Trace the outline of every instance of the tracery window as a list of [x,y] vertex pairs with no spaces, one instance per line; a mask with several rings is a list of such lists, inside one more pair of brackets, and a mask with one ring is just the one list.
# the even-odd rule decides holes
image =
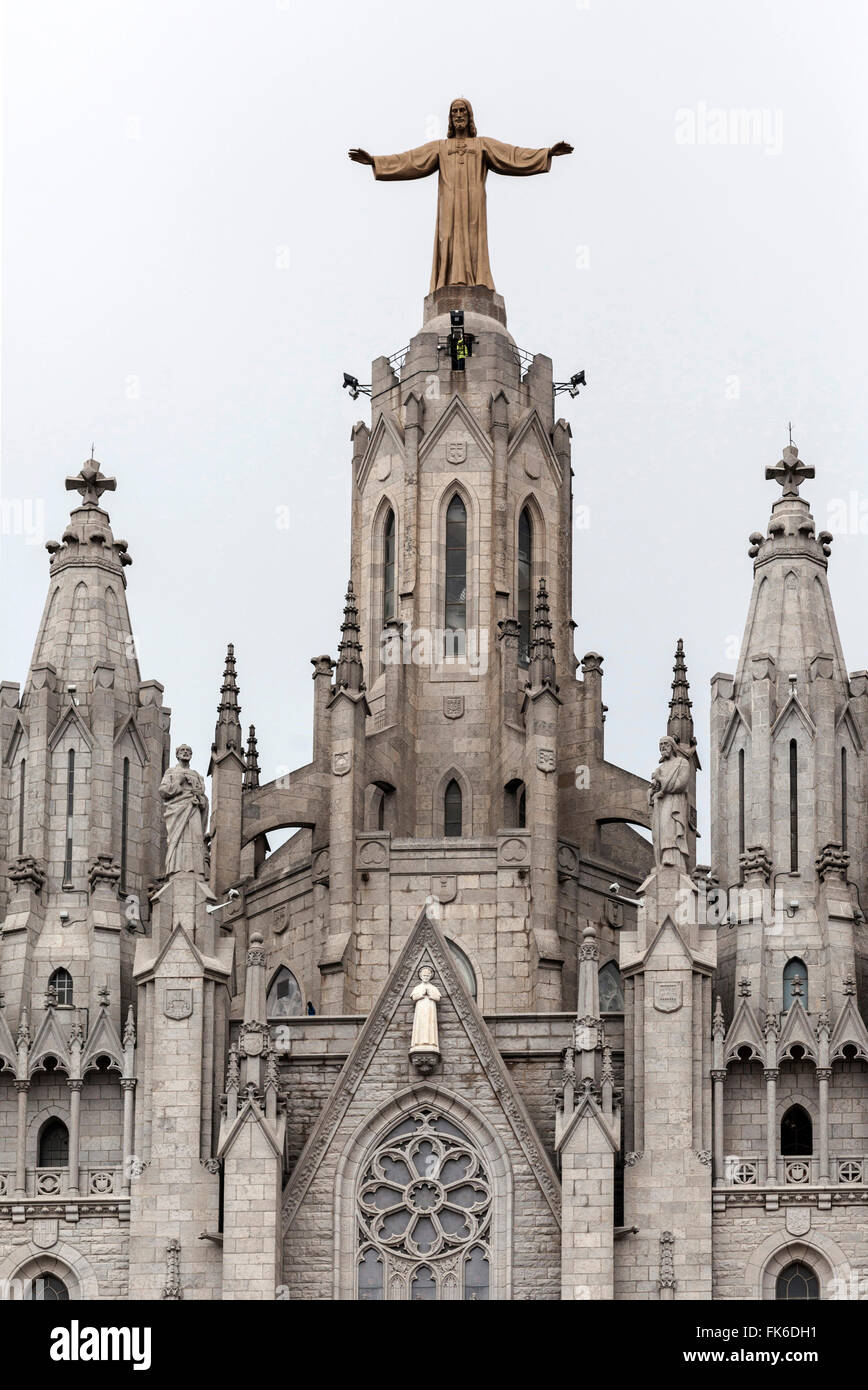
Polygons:
[[783,1269],[777,1276],[775,1298],[779,1301],[806,1301],[819,1300],[819,1280],[812,1269],[802,1261],[794,1261]]
[[490,1297],[492,1186],[480,1153],[461,1127],[432,1108],[424,1107],[406,1116],[381,1140],[363,1168],[357,1196],[358,1242],[357,1267],[357,1299],[364,1300],[432,1301],[443,1300],[486,1300]]
[[31,1282],[28,1296],[30,1300],[39,1301],[69,1301],[69,1292],[64,1282],[56,1274],[38,1274]]

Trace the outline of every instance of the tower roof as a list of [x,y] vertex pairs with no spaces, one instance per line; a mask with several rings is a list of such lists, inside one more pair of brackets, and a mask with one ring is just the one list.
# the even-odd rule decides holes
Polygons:
[[766,478],[781,485],[781,495],[774,501],[766,535],[756,532],[751,535],[749,553],[754,561],[754,586],[736,674],[736,691],[750,675],[751,662],[757,657],[774,661],[781,700],[792,676],[801,690],[807,690],[813,664],[819,657],[831,665],[831,675],[838,685],[846,687],[847,674],[826,574],[833,536],[827,531],[818,532],[808,503],[799,492],[804,481],[814,477],[814,468],[800,459],[797,446],[790,442],[778,463],[765,469]]
[[49,588],[23,697],[26,701],[35,667],[54,666],[59,685],[76,685],[77,698],[86,700],[96,665],[114,666],[114,689],[136,703],[140,677],[136,649],[125,598],[125,568],[132,563],[126,540],[114,539],[108,514],[101,504],[103,494],[116,488],[115,479],[103,475],[100,463],[92,457],[84,461],[78,474],[66,479],[66,490],[80,493],[80,502],[74,507],[60,541],[47,541],[50,575]]

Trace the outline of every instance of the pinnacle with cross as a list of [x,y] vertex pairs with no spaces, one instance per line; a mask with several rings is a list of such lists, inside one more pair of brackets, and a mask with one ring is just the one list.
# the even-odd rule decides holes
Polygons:
[[82,464],[79,475],[66,478],[65,485],[67,491],[79,491],[82,499],[81,506],[88,508],[100,506],[100,499],[103,492],[116,490],[116,480],[102,475],[99,462],[92,457]]
[[784,449],[782,459],[773,467],[765,467],[765,479],[777,481],[781,487],[783,497],[798,497],[801,484],[805,479],[812,479],[815,475],[815,467],[806,464],[799,459],[798,448],[792,442]]

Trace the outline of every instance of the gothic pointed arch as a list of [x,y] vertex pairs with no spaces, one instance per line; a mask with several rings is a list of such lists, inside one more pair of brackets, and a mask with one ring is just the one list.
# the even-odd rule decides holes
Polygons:
[[386,622],[398,618],[398,594],[400,581],[399,558],[401,554],[400,515],[397,500],[389,490],[379,499],[371,521],[369,557],[367,582],[368,592],[362,598],[369,615],[368,650],[376,656],[373,661],[373,675],[381,674],[383,668],[382,645],[382,633]]
[[[466,837],[473,835],[473,814],[471,785],[465,773],[453,765],[443,773],[434,790],[432,835],[439,836],[456,833],[447,829],[447,796],[453,783],[460,794],[461,826],[460,835]],[[450,797],[453,810],[455,805],[454,793]]]
[[[454,477],[442,488],[432,510],[432,604],[430,628],[442,636],[434,644],[432,659],[435,665],[473,664],[478,657],[479,573],[479,508],[475,496],[461,479]],[[447,644],[448,631],[457,631],[465,636],[453,639]]]
[[280,965],[272,976],[267,989],[266,1006],[266,1015],[269,1020],[303,1015],[305,1011],[305,1000],[297,976],[287,965]]

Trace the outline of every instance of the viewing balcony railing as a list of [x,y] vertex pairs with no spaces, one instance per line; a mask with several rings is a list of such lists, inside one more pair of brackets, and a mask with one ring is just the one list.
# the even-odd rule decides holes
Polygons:
[[[815,1156],[778,1156],[776,1161],[776,1172],[772,1177],[774,1184],[785,1186],[808,1186],[828,1183],[835,1186],[850,1187],[868,1184],[868,1157],[860,1156],[830,1158],[828,1178],[820,1180],[819,1158]],[[726,1155],[724,1162],[724,1186],[731,1187],[767,1186],[767,1156],[753,1155],[748,1156]]]
[[[64,1200],[69,1194],[69,1169],[64,1167],[39,1167],[27,1170],[25,1198],[30,1199],[39,1198]],[[122,1196],[122,1170],[120,1166],[103,1165],[80,1169],[78,1199],[116,1196]],[[0,1170],[0,1201],[14,1199],[16,1195],[15,1170]]]

